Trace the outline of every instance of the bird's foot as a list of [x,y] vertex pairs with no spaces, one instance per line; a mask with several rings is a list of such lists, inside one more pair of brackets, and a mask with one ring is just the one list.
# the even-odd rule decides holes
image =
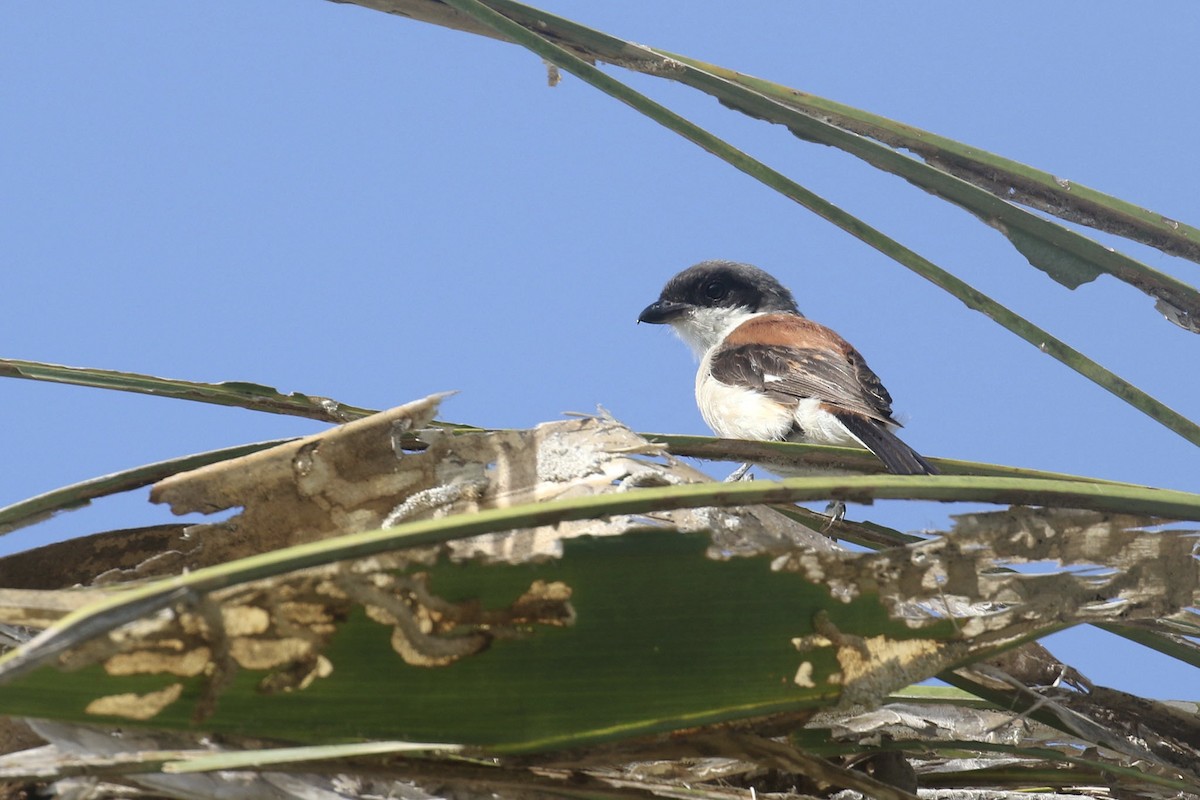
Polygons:
[[725,479],[725,482],[735,482],[743,480],[752,480],[753,476],[748,475],[749,471],[753,466],[751,463],[747,462],[738,467],[738,468]]

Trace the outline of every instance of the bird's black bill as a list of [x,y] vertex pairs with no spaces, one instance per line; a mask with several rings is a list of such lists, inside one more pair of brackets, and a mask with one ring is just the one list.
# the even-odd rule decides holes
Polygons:
[[638,323],[659,324],[665,324],[670,322],[685,313],[690,308],[687,304],[670,301],[659,300],[644,309],[638,317]]

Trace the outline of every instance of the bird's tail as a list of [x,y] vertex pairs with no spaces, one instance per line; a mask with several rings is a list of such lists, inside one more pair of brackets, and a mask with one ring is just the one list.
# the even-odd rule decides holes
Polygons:
[[921,474],[939,475],[938,470],[879,422],[855,413],[837,414],[838,419],[865,447],[871,451],[882,461],[889,472],[902,475]]

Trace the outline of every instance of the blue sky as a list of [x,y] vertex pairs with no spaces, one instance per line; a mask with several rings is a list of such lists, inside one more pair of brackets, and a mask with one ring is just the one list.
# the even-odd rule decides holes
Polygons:
[[[691,394],[694,363],[684,347],[663,330],[633,323],[671,274],[707,257],[750,261],[789,284],[806,314],[837,329],[860,349],[891,391],[909,443],[926,454],[1027,466],[1196,491],[1194,447],[871,249],[573,77],[550,89],[541,60],[517,47],[337,3],[309,2],[22,4],[6,7],[0,27],[0,161],[1,355],[210,381],[247,380],[382,409],[438,390],[461,390],[444,408],[445,418],[485,426],[525,426],[602,405],[637,430],[705,433]],[[546,8],[614,34],[755,74],[971,143],[1195,224],[1200,223],[1193,89],[1200,62],[1194,41],[1200,10],[1194,3],[1014,2],[1005,5],[559,1]],[[1145,296],[1107,277],[1069,292],[1033,269],[997,234],[969,216],[846,156],[732,112],[685,88],[611,69],[612,73],[721,135],[985,291],[1192,418],[1200,417],[1195,337],[1163,321]],[[181,454],[324,428],[303,420],[138,396],[11,380],[0,384],[7,456],[0,505],[86,478]],[[1099,682],[1154,696],[1194,696],[1194,673],[1091,630],[1051,638],[1051,648]],[[139,491],[7,537],[0,550],[170,518]],[[859,514],[905,529],[945,526],[946,506],[885,503]],[[1133,245],[1112,244],[1193,284],[1200,266]]]

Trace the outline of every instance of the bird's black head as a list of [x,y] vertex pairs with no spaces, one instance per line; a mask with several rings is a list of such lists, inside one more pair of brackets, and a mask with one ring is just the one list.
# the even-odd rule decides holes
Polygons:
[[766,312],[800,313],[790,292],[768,273],[751,265],[728,261],[713,260],[700,263],[679,273],[669,280],[657,301],[642,311],[637,321],[655,324],[669,323],[697,309],[736,309],[753,313]]

